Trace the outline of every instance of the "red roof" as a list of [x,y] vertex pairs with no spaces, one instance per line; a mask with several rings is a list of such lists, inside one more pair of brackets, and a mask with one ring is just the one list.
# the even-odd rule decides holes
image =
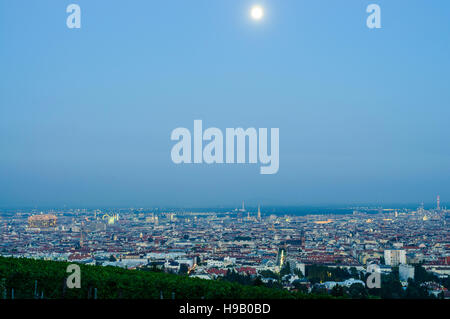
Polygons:
[[68,260],[81,260],[91,258],[90,254],[71,254],[68,258]]
[[210,274],[221,275],[226,275],[227,271],[228,270],[223,269],[211,268],[206,271]]
[[241,273],[242,272],[249,274],[256,274],[256,269],[251,267],[240,267],[242,268],[237,268],[236,270]]

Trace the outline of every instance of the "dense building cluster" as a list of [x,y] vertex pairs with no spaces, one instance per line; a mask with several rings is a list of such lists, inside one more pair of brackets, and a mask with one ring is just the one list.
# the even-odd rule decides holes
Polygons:
[[[239,274],[258,276],[265,282],[271,279],[264,276],[268,273],[278,273],[286,264],[301,276],[308,265],[323,265],[365,271],[368,264],[379,264],[382,272],[389,273],[393,267],[399,267],[401,279],[405,281],[414,277],[414,270],[408,265],[422,263],[424,268],[440,277],[450,275],[450,240],[448,224],[450,212],[442,209],[383,209],[355,208],[351,214],[304,215],[264,214],[260,210],[248,211],[243,207],[229,212],[185,212],[138,209],[106,210],[70,210],[42,212],[31,211],[3,213],[0,223],[0,255],[74,261],[89,264],[110,265],[129,268],[151,267],[173,272],[185,271],[188,275],[208,279],[224,276],[231,270]],[[292,280],[286,282],[286,288],[290,287],[289,283],[299,277],[293,276]]]

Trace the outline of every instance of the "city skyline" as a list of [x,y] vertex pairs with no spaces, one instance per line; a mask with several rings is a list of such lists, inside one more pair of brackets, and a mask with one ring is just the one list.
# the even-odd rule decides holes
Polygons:
[[[437,195],[433,201],[399,202],[389,202],[371,203],[363,202],[331,203],[303,203],[295,205],[283,204],[266,203],[260,200],[252,201],[243,200],[241,205],[254,210],[262,206],[272,208],[270,209],[285,208],[325,208],[336,209],[365,207],[370,208],[408,208],[425,207],[429,208],[446,209],[446,208],[450,202],[445,201],[441,201],[441,196]],[[69,208],[73,209],[80,208],[88,208],[92,209],[97,208],[122,208],[126,209],[131,208],[141,208],[184,209],[190,209],[194,208],[201,209],[236,209],[243,210],[239,208],[238,202],[234,201],[234,204],[230,201],[225,204],[201,205],[127,205],[123,206],[107,205],[79,205],[75,204],[51,205],[34,205],[30,206],[24,205],[18,205],[0,206],[0,209],[18,209],[22,208],[26,209],[39,208]]]
[[[253,214],[244,202],[238,207],[228,212],[211,211],[207,212],[153,211],[144,209],[100,210],[83,209],[41,212],[20,212],[0,217],[0,273],[9,278],[17,278],[7,274],[25,271],[23,266],[5,267],[5,264],[25,264],[29,267],[51,265],[60,269],[67,266],[80,267],[87,265],[108,282],[105,271],[129,271],[121,289],[90,279],[91,273],[82,271],[78,287],[73,293],[80,298],[92,299],[92,292],[85,282],[98,288],[98,298],[159,298],[163,289],[165,298],[174,292],[174,287],[169,285],[159,288],[151,284],[135,286],[138,276],[150,276],[177,280],[176,293],[183,298],[203,298],[208,291],[193,289],[184,290],[185,283],[204,285],[219,285],[225,282],[236,282],[247,287],[257,286],[268,288],[267,292],[278,293],[286,297],[316,298],[320,295],[358,299],[374,298],[389,299],[448,299],[450,285],[449,226],[450,211],[439,207],[395,210],[387,209],[381,211],[362,208],[344,214],[310,215],[273,214],[259,207]],[[31,280],[22,275],[20,281],[10,280],[10,286],[24,298],[35,296],[46,281],[51,283],[52,288],[45,287],[46,298],[63,298],[67,291],[59,289],[61,280],[37,280],[32,291]],[[223,291],[217,298],[231,297],[242,298],[242,294]],[[59,276],[55,270],[51,276]]]
[[[392,305],[404,316],[406,310],[447,308],[450,295],[450,7],[449,0],[359,0],[347,1],[325,0],[172,0],[168,1],[52,0],[0,0],[0,314],[8,304],[14,314],[23,309],[32,309],[35,313],[63,315],[67,308],[94,316],[84,305],[98,307],[100,316],[122,309],[129,316],[137,316],[137,308],[178,318],[279,317],[310,309],[319,317],[339,312],[362,317],[377,304]],[[431,300],[428,306],[416,301]]]

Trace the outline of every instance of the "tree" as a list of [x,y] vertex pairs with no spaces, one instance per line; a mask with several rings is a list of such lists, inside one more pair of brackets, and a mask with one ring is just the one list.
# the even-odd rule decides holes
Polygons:
[[354,267],[352,267],[348,270],[350,270],[350,275],[354,278],[359,278],[359,274],[358,270]]
[[343,287],[339,285],[336,285],[331,289],[331,293],[330,294],[335,297],[343,297],[344,295],[344,289]]
[[187,264],[180,264],[179,272],[177,273],[182,274],[183,274],[183,275],[188,273],[189,269],[189,268]]
[[354,283],[348,288],[348,292],[349,296],[353,299],[364,299],[368,298],[368,293],[366,289],[363,284],[358,283]]
[[277,279],[279,279],[279,275],[274,272],[270,270],[264,270],[260,271],[261,276],[265,277],[266,278],[271,278],[279,280]]
[[253,282],[253,285],[256,286],[264,286],[264,282],[263,284],[262,280],[260,276],[257,276]]
[[415,264],[414,275],[414,280],[419,283],[430,282],[430,281],[435,282],[439,282],[439,278],[431,273],[427,272],[425,268],[420,264],[416,265]]
[[307,293],[308,291],[308,289],[306,285],[301,283],[301,281],[300,280],[296,280],[292,283],[293,285],[299,292],[303,293]]
[[282,267],[280,271],[280,276],[282,277],[291,273],[291,270],[289,261],[285,263]]
[[294,269],[294,274],[298,276],[299,278],[303,278],[304,276],[304,275],[300,269]]
[[391,274],[384,276],[382,274],[381,283],[381,289],[371,289],[375,295],[379,294],[381,298],[386,299],[395,299],[402,298],[404,293],[403,289],[398,276],[398,269],[396,272],[394,268]]
[[430,296],[428,292],[426,287],[422,285],[418,282],[410,278],[408,280],[408,286],[405,292],[405,297],[409,299],[426,299],[430,298]]

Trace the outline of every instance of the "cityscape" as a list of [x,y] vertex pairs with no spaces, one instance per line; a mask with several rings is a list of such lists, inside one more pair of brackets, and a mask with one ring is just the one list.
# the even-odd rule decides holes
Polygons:
[[[229,210],[192,212],[173,209],[169,210],[136,208],[124,209],[68,209],[40,211],[35,209],[2,213],[0,221],[0,254],[5,257],[27,258],[116,267],[132,270],[142,270],[172,273],[183,276],[208,280],[233,280],[246,284],[255,284],[294,292],[330,294],[342,294],[337,287],[350,288],[353,284],[365,289],[368,265],[377,265],[382,276],[396,272],[401,288],[405,291],[415,278],[418,265],[432,278],[419,284],[428,297],[449,298],[450,252],[450,235],[449,231],[450,211],[440,205],[439,195],[435,207],[426,209],[422,203],[415,209],[400,209],[373,207],[353,207],[342,213],[316,214],[286,215],[281,207],[278,213],[264,213],[264,207],[246,208],[243,201],[241,207]],[[318,268],[342,270],[345,274],[339,282],[327,269],[325,278],[317,274]]]
[[28,0],[0,1],[0,145],[0,314],[9,305],[15,315],[24,308],[40,314],[94,316],[85,306],[94,305],[102,318],[123,309],[130,318],[141,305],[144,314],[151,317],[160,309],[164,317],[191,318],[281,318],[283,311],[301,317],[310,306],[314,316],[334,316],[339,312],[352,317],[393,314],[383,308],[392,303],[402,316],[418,307],[437,314],[437,305],[447,307],[450,299],[450,61],[450,1],[384,0],[350,1],[246,0],[148,1]]

